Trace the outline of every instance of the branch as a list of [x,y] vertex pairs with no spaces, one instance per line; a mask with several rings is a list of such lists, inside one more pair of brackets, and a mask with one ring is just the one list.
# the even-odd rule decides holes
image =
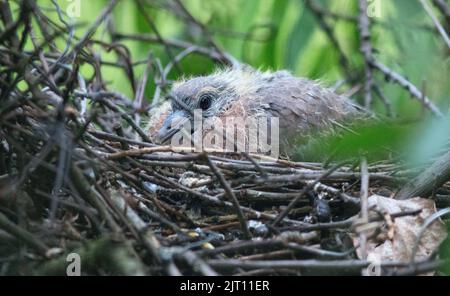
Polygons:
[[438,19],[434,13],[432,9],[426,0],[420,0],[421,3],[425,10],[428,14],[432,20],[439,33],[440,33],[448,47],[450,48],[450,39],[447,33],[443,27],[440,23]]
[[417,99],[436,116],[440,118],[444,117],[443,113],[439,110],[437,106],[423,93],[413,84],[405,78],[399,74],[395,72],[386,66],[374,60],[373,59],[370,63],[372,67],[377,69],[384,74],[387,80],[390,80],[398,84],[408,91],[413,97]]
[[247,222],[241,208],[239,203],[230,186],[224,177],[220,172],[215,164],[211,160],[205,152],[203,155],[208,165],[216,176],[224,189],[228,197],[234,205],[244,236],[245,239],[251,239],[251,234],[248,228]]
[[364,58],[364,71],[365,75],[364,88],[364,104],[365,108],[369,109],[372,101],[372,89],[374,84],[373,79],[372,69],[370,65],[370,61],[373,60],[372,53],[373,52],[371,43],[370,22],[369,18],[367,14],[367,6],[368,8],[367,0],[359,0],[359,10],[358,27],[360,34],[360,50]]
[[446,20],[447,25],[450,26],[450,8],[448,4],[443,0],[433,0],[433,4],[437,7],[444,16]]

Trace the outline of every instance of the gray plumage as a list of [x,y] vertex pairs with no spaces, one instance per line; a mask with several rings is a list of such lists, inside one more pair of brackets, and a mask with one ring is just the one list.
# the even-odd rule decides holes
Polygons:
[[360,113],[354,104],[348,99],[335,93],[331,90],[320,85],[320,83],[303,78],[294,77],[288,71],[266,72],[245,68],[247,69],[232,69],[220,70],[208,76],[202,76],[180,81],[174,85],[170,94],[173,98],[171,114],[165,119],[155,138],[167,142],[169,132],[173,127],[173,114],[178,114],[192,120],[191,112],[186,112],[186,108],[190,110],[205,107],[204,101],[205,96],[211,98],[210,106],[202,112],[204,117],[251,116],[278,117],[280,128],[280,143],[285,151],[292,145],[292,139],[306,138],[312,131],[325,129],[336,123],[353,117]]

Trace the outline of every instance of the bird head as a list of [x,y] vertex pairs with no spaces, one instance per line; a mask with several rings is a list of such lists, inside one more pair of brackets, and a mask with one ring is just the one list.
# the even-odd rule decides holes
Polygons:
[[156,142],[163,144],[172,138],[183,126],[188,121],[194,122],[194,110],[201,110],[203,119],[217,117],[224,113],[230,106],[233,101],[239,98],[234,84],[228,73],[221,72],[214,75],[197,77],[179,82],[175,83],[167,97],[171,100],[171,111],[164,121],[161,127],[155,136]]

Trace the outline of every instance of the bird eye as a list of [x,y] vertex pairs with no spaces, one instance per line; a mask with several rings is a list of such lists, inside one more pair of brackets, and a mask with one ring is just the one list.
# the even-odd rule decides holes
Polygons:
[[213,99],[211,94],[202,94],[199,101],[199,105],[202,110],[206,110],[211,107],[212,99]]

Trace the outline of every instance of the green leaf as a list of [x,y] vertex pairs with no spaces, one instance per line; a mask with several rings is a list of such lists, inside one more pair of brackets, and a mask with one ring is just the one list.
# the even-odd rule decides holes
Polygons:
[[328,132],[322,132],[313,133],[309,138],[306,144],[304,144],[304,139],[299,139],[295,158],[305,160],[320,160],[331,157],[334,159],[345,159],[357,156],[364,152],[369,160],[375,160],[384,159],[390,155],[394,151],[399,151],[403,146],[410,133],[413,129],[411,125],[397,124],[393,123],[368,121],[364,122],[357,121],[350,125],[348,125],[343,129],[336,128]]

